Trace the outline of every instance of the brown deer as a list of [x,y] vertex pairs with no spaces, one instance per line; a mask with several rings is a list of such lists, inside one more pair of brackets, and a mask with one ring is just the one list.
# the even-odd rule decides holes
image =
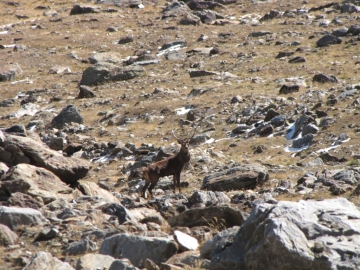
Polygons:
[[180,175],[185,165],[189,163],[190,159],[189,146],[190,141],[194,136],[196,131],[196,127],[193,134],[190,138],[184,139],[179,139],[175,134],[173,129],[172,132],[173,135],[181,146],[181,148],[178,153],[165,158],[157,162],[149,164],[146,168],[143,169],[143,177],[145,180],[145,185],[142,191],[142,197],[146,198],[145,197],[145,193],[148,188],[151,197],[153,197],[152,190],[157,183],[160,177],[168,176],[173,175],[174,193],[176,192],[176,184],[179,189],[179,193],[181,193],[180,182]]

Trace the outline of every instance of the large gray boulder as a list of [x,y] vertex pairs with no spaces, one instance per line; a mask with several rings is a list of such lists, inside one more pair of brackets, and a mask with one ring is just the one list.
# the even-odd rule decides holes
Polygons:
[[211,264],[209,269],[257,269],[298,270],[309,269],[314,270],[347,269],[357,269],[358,265],[357,255],[360,251],[360,213],[356,206],[344,198],[338,198],[320,201],[304,201],[294,202],[282,201],[275,205],[266,203],[257,205],[243,225],[237,232],[232,243],[227,243],[227,248],[218,249],[216,252],[208,250],[203,254],[210,254]]
[[84,195],[102,197],[105,202],[110,203],[119,203],[119,199],[109,191],[106,190],[102,188],[96,183],[88,181],[87,181],[82,180],[78,181],[78,187]]
[[336,44],[339,44],[343,41],[341,39],[335,36],[331,35],[326,35],[322,37],[316,42],[316,45],[319,47],[323,47]]
[[14,230],[21,226],[28,225],[37,225],[41,226],[48,223],[48,220],[44,217],[40,211],[34,209],[28,208],[20,208],[12,207],[0,206],[0,224],[6,225],[8,227],[12,230]]
[[28,263],[22,270],[50,270],[48,269],[55,270],[74,270],[74,268],[69,264],[65,262],[63,262],[58,259],[53,257],[50,253],[42,251],[40,251],[33,255]]
[[70,157],[65,157],[58,152],[50,149],[42,143],[34,140],[28,137],[24,137],[6,134],[6,138],[4,142],[0,144],[0,146],[5,148],[9,145],[13,145],[20,149],[21,152],[30,160],[30,164],[35,166],[44,168],[50,171],[60,178],[64,182],[68,184],[73,184],[77,182],[81,178],[85,177],[90,168],[90,165],[88,161],[82,159]]
[[220,228],[224,227],[226,228],[234,226],[241,226],[244,221],[244,217],[240,211],[231,207],[223,205],[218,206],[213,206],[202,208],[195,208],[187,210],[179,214],[168,219],[168,223],[173,227],[180,226],[192,227],[201,226],[211,226]]
[[79,85],[95,85],[109,81],[120,81],[129,80],[139,76],[144,76],[146,73],[144,68],[138,65],[122,67],[114,65],[109,63],[102,62],[86,69],[83,73],[82,78]]
[[125,258],[129,259],[132,264],[139,268],[143,268],[145,264],[145,258],[151,259],[154,262],[159,265],[162,262],[164,262],[172,256],[177,253],[178,247],[174,240],[170,238],[162,238],[144,237],[135,235],[125,234],[117,234],[112,236],[105,239],[102,244],[99,253],[105,255],[109,255],[113,257],[118,259]]
[[254,164],[252,165],[242,165],[208,175],[209,176],[204,177],[203,182],[201,189],[203,190],[222,191],[237,190],[242,189],[255,188],[255,186],[260,185],[266,182],[269,178],[269,176],[267,168],[261,165]]
[[27,194],[35,198],[40,197],[43,201],[46,204],[57,199],[62,194],[69,194],[73,190],[60,180],[56,175],[49,171],[43,168],[37,167],[27,164],[19,164],[12,167],[2,178],[0,189],[6,191],[10,194],[18,192],[22,193]]

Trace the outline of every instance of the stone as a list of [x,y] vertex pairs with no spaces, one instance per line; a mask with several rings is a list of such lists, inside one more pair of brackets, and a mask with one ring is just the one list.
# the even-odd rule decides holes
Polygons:
[[222,192],[214,191],[216,192],[210,191],[195,191],[188,200],[193,204],[199,204],[199,203],[203,204],[207,206],[215,205],[219,203],[229,203],[230,199]]
[[119,260],[114,260],[113,262],[108,269],[109,270],[139,270],[139,268],[133,266],[133,264],[127,259],[117,259]]
[[23,226],[36,225],[41,226],[48,223],[48,220],[37,210],[29,208],[20,208],[12,207],[0,206],[0,224],[2,224],[8,226],[11,230],[15,230],[21,226]]
[[9,168],[5,163],[1,162],[0,163],[0,180],[1,178],[9,169]]
[[22,74],[23,72],[19,64],[15,63],[16,64],[10,64],[0,65],[0,82],[5,81],[10,81],[14,79],[16,77]]
[[228,228],[219,232],[211,239],[205,242],[202,246],[200,250],[200,254],[202,258],[211,258],[213,253],[214,254],[215,254],[219,252],[226,247],[227,247],[233,243],[235,235],[238,233],[240,227],[238,226],[235,226]]
[[42,241],[46,241],[50,240],[54,238],[58,235],[59,231],[56,227],[46,227],[42,229],[39,234],[35,237],[34,242]]
[[269,31],[254,31],[256,32],[252,32],[248,35],[251,37],[260,37],[268,35],[270,35],[273,33]]
[[357,25],[350,25],[350,27],[348,29],[348,33],[354,35],[359,35],[360,33],[360,27]]
[[95,93],[92,91],[90,87],[84,85],[80,85],[79,88],[79,93],[77,97],[78,99],[87,98],[92,98],[96,97]]
[[192,25],[196,26],[200,25],[201,21],[199,17],[193,14],[189,13],[186,13],[179,21],[179,25]]
[[279,114],[278,112],[273,109],[269,109],[266,114],[264,120],[264,122],[268,122],[269,121],[276,116],[280,115]]
[[295,57],[289,60],[288,62],[291,63],[302,63],[306,62],[306,61],[305,57],[300,56],[296,56],[298,57]]
[[330,45],[339,44],[343,41],[339,38],[335,36],[331,35],[326,35],[322,37],[316,42],[316,45],[319,47],[325,47]]
[[67,124],[69,124],[73,122],[76,123],[83,124],[83,118],[80,114],[77,109],[74,105],[66,105],[68,106],[64,107],[60,113],[52,119],[51,124],[52,127],[61,128],[62,128]]
[[279,93],[280,94],[288,94],[296,92],[299,92],[300,86],[298,85],[284,85],[280,88]]
[[108,269],[115,260],[113,257],[107,255],[97,254],[91,254],[91,253],[85,255],[78,259],[76,266],[76,269],[89,270],[93,270],[106,268]]
[[63,251],[63,255],[71,256],[75,256],[81,254],[86,254],[84,253],[95,251],[97,248],[96,242],[90,241],[89,238],[85,237],[80,241],[73,242],[68,245]]
[[64,183],[53,173],[43,168],[37,167],[27,164],[19,164],[14,166],[3,176],[0,189],[5,190],[10,194],[18,192],[22,193],[27,194],[35,198],[40,197],[46,205],[48,203],[57,199],[60,194],[68,194],[72,192],[72,189],[70,188]]
[[80,80],[80,85],[95,85],[108,82],[109,81],[120,81],[129,80],[137,77],[146,75],[145,69],[138,65],[134,65],[123,67],[118,66],[108,63],[101,62],[91,67],[89,67],[83,72],[81,82]]
[[[357,179],[353,170],[344,170],[339,172],[334,175],[333,174],[333,179],[340,181],[344,181],[346,183],[351,185],[355,185],[357,184],[359,179]],[[357,177],[359,178],[359,176],[357,173]]]
[[332,35],[336,37],[343,37],[347,36],[349,32],[348,33],[348,28],[344,27],[340,27],[342,28],[334,29],[331,34]]
[[0,148],[9,145],[14,145],[19,148],[30,161],[30,164],[39,167],[41,167],[52,172],[58,177],[65,183],[70,184],[76,183],[81,178],[85,177],[90,168],[89,162],[85,160],[77,158],[71,157],[65,157],[61,154],[56,151],[50,149],[45,146],[40,142],[39,142],[27,137],[23,137],[12,135],[7,135],[4,143],[0,144]]
[[174,232],[174,238],[178,245],[180,250],[183,251],[197,250],[199,246],[199,244],[196,238],[190,236],[180,231],[176,230]]
[[294,139],[291,147],[296,148],[300,148],[308,146],[312,141],[314,137],[314,135],[310,133],[300,138],[296,139]]
[[7,201],[7,205],[10,206],[25,208],[32,208],[38,210],[45,205],[44,204],[41,200],[34,198],[29,195],[23,193],[17,192],[16,193],[12,193],[10,197],[9,197]]
[[285,124],[286,122],[286,116],[284,115],[280,115],[273,117],[270,122],[272,126],[277,127],[279,127]]
[[287,57],[294,55],[294,52],[284,51],[280,52],[279,52],[275,58],[277,59]]
[[102,188],[100,188],[98,184],[90,181],[79,180],[81,181],[78,181],[78,187],[82,192],[84,195],[101,197],[103,200],[104,201],[108,203],[119,203],[119,200],[110,192]]
[[[231,270],[240,269],[308,269],[319,270],[342,269],[356,269],[357,260],[350,259],[345,261],[341,259],[344,254],[358,254],[360,250],[360,213],[355,205],[343,198],[337,198],[318,201],[311,200],[295,202],[281,201],[275,205],[264,203],[256,206],[241,228],[236,233],[232,241],[227,242],[226,248],[208,250],[202,254],[210,254],[210,269],[227,269]],[[331,222],[332,226],[325,226]]]
[[166,54],[165,53],[165,57],[167,60],[174,61],[182,61],[186,59],[186,54],[183,53],[178,51],[171,51]]
[[24,270],[46,270],[50,269],[55,270],[76,270],[69,264],[58,259],[53,257],[50,253],[42,251],[36,253],[31,257],[29,261],[23,269]]
[[350,3],[342,3],[340,9],[341,9],[341,13],[356,13],[360,12],[360,7],[355,5],[356,4]]
[[303,137],[307,135],[308,134],[317,134],[319,130],[317,126],[313,124],[310,123],[310,124],[304,126],[304,127],[301,134],[302,136]]
[[270,12],[264,15],[260,20],[261,21],[271,20],[275,18],[280,18],[282,15],[282,13],[276,10],[270,10]]
[[194,251],[186,251],[175,255],[168,260],[167,259],[166,264],[175,265],[180,267],[183,269],[189,269],[187,268],[194,269],[209,269],[209,267],[210,261],[206,259],[200,257],[200,254],[198,250]]
[[143,268],[145,263],[145,258],[148,258],[158,265],[168,259],[172,256],[177,253],[178,249],[177,244],[173,240],[169,238],[157,237],[158,238],[140,236],[127,234],[117,234],[107,238],[103,242],[98,253],[105,255],[109,255],[113,257],[118,259],[125,258],[129,259],[132,264],[137,267]]
[[114,64],[117,65],[121,65],[123,61],[120,54],[117,52],[95,52],[97,53],[93,53],[88,59],[91,64],[106,63]]
[[209,76],[218,75],[218,74],[219,73],[210,71],[202,70],[193,70],[189,71],[189,74],[191,78],[201,77],[205,76]]
[[119,39],[118,44],[125,44],[130,43],[134,41],[134,37],[129,35],[130,36],[126,36]]
[[220,205],[216,206],[212,206],[203,208],[193,208],[185,211],[168,219],[168,223],[169,223],[171,227],[180,226],[192,227],[201,226],[211,226],[217,229],[227,228],[234,226],[241,226],[244,221],[244,217],[240,211],[228,206],[224,205]]
[[101,7],[97,6],[90,6],[78,5],[74,5],[70,12],[70,15],[75,15],[91,13],[99,13],[101,11]]
[[129,211],[129,210],[120,204],[113,203],[103,208],[103,210],[102,211],[107,214],[116,216],[118,218],[119,224],[123,224],[124,222],[131,221],[136,223],[137,221],[137,220]]
[[266,167],[259,165],[255,164],[253,165],[242,165],[228,169],[217,172],[204,177],[202,186],[200,190],[225,191],[252,188],[258,185],[264,184],[269,178],[268,171]]
[[8,226],[1,224],[0,225],[0,246],[4,246],[13,245],[18,241],[18,237],[16,233],[11,230]]
[[321,74],[322,73],[314,75],[313,80],[314,82],[325,83],[338,83],[338,79],[333,75],[329,75]]
[[258,130],[258,135],[261,137],[266,137],[272,134],[274,130],[273,126],[271,124],[267,124],[263,126],[259,129]]
[[193,0],[192,0],[188,2],[187,3],[188,7],[192,10],[206,10],[210,9],[211,10],[219,7],[220,8],[225,8],[224,6],[216,2],[212,1]]
[[55,66],[54,66],[49,70],[49,74],[58,74],[67,73],[71,73],[71,69],[69,67],[57,65]]

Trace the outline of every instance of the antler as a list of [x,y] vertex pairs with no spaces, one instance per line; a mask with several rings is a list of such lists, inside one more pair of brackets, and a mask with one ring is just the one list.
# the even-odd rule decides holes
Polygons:
[[194,137],[198,126],[195,126],[194,132],[192,136],[188,139],[189,141]]
[[173,132],[172,133],[174,137],[178,140],[180,140],[175,134],[176,129],[171,131]]

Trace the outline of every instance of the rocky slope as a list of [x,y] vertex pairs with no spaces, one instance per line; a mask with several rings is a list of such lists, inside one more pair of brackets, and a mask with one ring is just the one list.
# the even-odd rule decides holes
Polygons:
[[[159,1],[115,0],[73,2],[67,1],[18,1],[0,1],[0,269],[313,269],[356,269],[360,264],[358,259],[360,235],[359,189],[360,127],[358,117],[359,111],[358,47],[360,40],[360,1],[249,1],[231,0],[172,2]],[[140,195],[144,182],[141,177],[142,167],[179,150],[173,131],[177,137],[188,138],[195,129],[190,151],[192,158],[181,174],[182,194],[173,194],[172,177],[161,178],[154,190],[155,197],[143,199]]]

